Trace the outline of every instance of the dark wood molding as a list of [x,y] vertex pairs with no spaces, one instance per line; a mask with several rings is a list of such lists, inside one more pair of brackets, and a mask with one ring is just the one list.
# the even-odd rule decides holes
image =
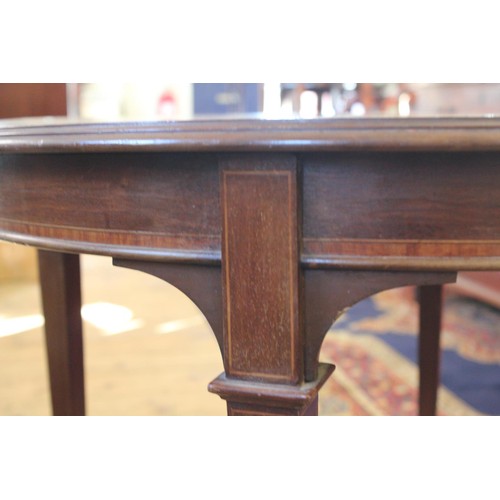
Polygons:
[[357,270],[385,270],[408,271],[439,272],[451,272],[459,270],[477,271],[492,270],[500,270],[500,258],[495,256],[483,257],[449,257],[443,256],[439,257],[425,256],[427,257],[399,256],[368,256],[346,255],[312,255],[308,254],[303,256],[301,261],[304,268],[311,269],[334,269]]
[[240,380],[222,374],[216,379],[210,383],[208,388],[210,392],[217,394],[228,402],[228,415],[260,415],[264,416],[281,415],[307,415],[312,405],[314,411],[310,413],[317,413],[317,399],[319,390],[334,371],[335,366],[323,363],[319,366],[317,379],[311,382],[306,382],[296,385]]
[[125,152],[142,151],[157,152],[161,151],[180,152],[247,152],[280,151],[284,152],[367,151],[500,151],[499,118],[464,118],[346,118],[303,120],[204,120],[180,122],[121,123],[107,124],[73,122],[59,119],[8,121],[0,122],[0,151],[21,153],[38,152]]

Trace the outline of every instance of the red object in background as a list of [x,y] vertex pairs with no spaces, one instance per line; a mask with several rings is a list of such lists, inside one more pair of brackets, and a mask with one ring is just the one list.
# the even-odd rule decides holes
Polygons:
[[175,118],[176,114],[176,100],[174,95],[171,91],[167,91],[163,92],[158,102],[158,106],[157,111],[159,116],[163,118],[171,119]]

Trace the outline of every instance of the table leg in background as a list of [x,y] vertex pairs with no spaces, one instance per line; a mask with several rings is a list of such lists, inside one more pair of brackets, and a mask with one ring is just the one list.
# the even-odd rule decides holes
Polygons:
[[81,310],[80,264],[78,255],[39,250],[38,254],[43,310],[45,318],[45,333],[53,414],[59,416],[85,415],[83,348]]
[[436,413],[437,401],[437,395],[439,384],[440,354],[440,338],[442,307],[442,291],[443,287],[439,284],[434,286],[423,286],[418,288],[418,299],[420,307],[419,316],[418,354],[419,374],[419,414],[422,416],[434,416]]

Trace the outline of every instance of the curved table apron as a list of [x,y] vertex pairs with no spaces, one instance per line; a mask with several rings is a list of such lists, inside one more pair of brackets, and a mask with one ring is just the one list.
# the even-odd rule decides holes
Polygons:
[[321,344],[333,321],[349,306],[379,291],[406,285],[420,286],[421,311],[420,328],[420,414],[434,414],[438,380],[441,285],[454,281],[458,270],[500,270],[500,120],[492,118],[437,119],[350,119],[282,121],[232,120],[165,123],[98,124],[57,122],[0,122],[0,239],[38,247],[54,415],[85,414],[79,258],[80,252],[112,256],[115,265],[141,270],[177,286],[196,303],[209,322],[217,338],[224,363],[224,373],[208,385],[210,390],[227,401],[229,415],[317,415],[318,391],[334,369],[318,361]]

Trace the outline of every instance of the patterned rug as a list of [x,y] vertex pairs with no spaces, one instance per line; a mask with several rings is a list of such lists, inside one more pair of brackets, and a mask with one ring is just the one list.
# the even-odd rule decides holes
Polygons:
[[[341,318],[326,336],[319,360],[335,363],[337,369],[321,391],[320,415],[416,415],[418,394],[417,342],[418,310],[413,288],[401,288],[378,294],[355,305]],[[441,341],[441,384],[438,394],[438,415],[500,415],[500,310],[464,297],[447,293],[444,305]]]

